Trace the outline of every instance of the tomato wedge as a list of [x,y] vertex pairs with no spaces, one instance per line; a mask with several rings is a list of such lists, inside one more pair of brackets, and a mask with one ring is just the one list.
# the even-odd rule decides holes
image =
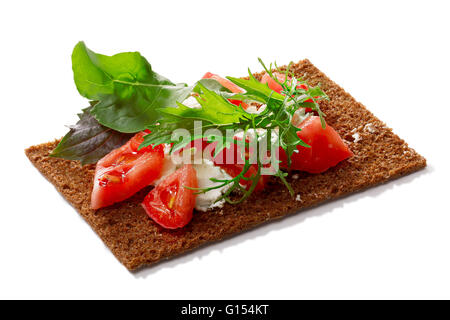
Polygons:
[[[301,146],[296,147],[298,152],[294,152],[291,158],[291,169],[309,172],[310,173],[320,173],[325,171],[353,155],[351,151],[338,134],[331,126],[327,125],[325,129],[322,128],[319,116],[311,116],[303,121],[298,127],[302,130],[297,133],[299,138],[311,147],[309,148]],[[281,162],[280,166],[287,167],[287,155],[281,147],[280,150],[280,158]]]
[[[217,81],[224,87],[231,91],[233,93],[239,93],[244,92],[244,90],[232,82],[225,78],[223,78],[218,75],[208,72],[203,76],[203,79],[213,79]],[[233,104],[242,106],[242,108],[247,109],[248,105],[242,101],[238,100],[229,99],[229,101]]]
[[150,218],[163,227],[169,229],[174,229],[181,228],[189,223],[193,216],[193,210],[195,206],[196,195],[194,190],[189,189],[184,187],[197,188],[198,186],[196,172],[192,165],[188,164],[182,167],[167,177],[161,182],[147,195],[142,203],[143,207]]
[[96,167],[93,190],[91,196],[91,208],[96,209],[111,205],[117,202],[123,201],[150,184],[160,176],[164,158],[164,146],[160,145],[154,148],[150,146],[138,150],[139,145],[143,142],[143,138],[146,132],[139,132],[123,146],[112,151],[98,162]]

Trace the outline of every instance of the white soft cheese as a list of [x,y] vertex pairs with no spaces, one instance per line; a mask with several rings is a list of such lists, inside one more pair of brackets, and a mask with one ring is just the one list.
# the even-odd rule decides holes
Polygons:
[[[225,179],[230,179],[232,178],[219,167],[214,165],[211,161],[205,159],[202,164],[197,164],[193,165],[193,166],[197,173],[198,184],[199,188],[207,188],[219,185],[220,183],[209,180],[212,178],[224,180]],[[226,186],[218,189],[214,189],[202,194],[198,194],[196,200],[196,209],[200,211],[206,211],[209,209],[217,207],[222,207],[226,200],[215,201],[227,190],[229,186]]]

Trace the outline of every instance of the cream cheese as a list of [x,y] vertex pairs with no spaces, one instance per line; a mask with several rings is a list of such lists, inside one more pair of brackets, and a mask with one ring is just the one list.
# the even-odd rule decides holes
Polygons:
[[[219,182],[214,182],[209,179],[213,178],[217,179],[226,180],[231,179],[231,177],[223,170],[219,167],[214,165],[211,161],[204,159],[202,164],[197,164],[193,165],[193,166],[197,173],[198,184],[199,188],[208,188],[222,184]],[[196,200],[196,209],[200,211],[206,211],[210,209],[223,206],[226,200],[215,201],[218,199],[226,192],[231,185],[228,185],[217,189],[213,189],[205,193],[198,194]]]

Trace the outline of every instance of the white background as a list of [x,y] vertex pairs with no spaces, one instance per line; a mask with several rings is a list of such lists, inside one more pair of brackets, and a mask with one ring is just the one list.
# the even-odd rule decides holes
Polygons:
[[[449,57],[450,6],[448,1],[241,1],[77,1],[4,1],[0,6],[1,157],[0,256],[0,298],[224,298],[450,298],[449,132],[447,123],[450,118]],[[428,160],[429,168],[418,173],[287,218],[135,274],[129,273],[114,257],[90,228],[28,161],[23,151],[28,146],[52,140],[66,133],[65,125],[74,123],[78,110],[88,104],[78,94],[73,83],[70,58],[72,48],[81,39],[95,51],[106,54],[139,50],[152,64],[155,70],[176,82],[193,82],[209,71],[223,75],[242,76],[248,68],[260,70],[256,57],[282,64],[307,58],[364,104]]]

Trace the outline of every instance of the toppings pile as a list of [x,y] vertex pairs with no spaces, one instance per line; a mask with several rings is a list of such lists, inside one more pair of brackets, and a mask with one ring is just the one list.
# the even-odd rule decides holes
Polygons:
[[275,65],[268,68],[260,61],[266,72],[259,82],[250,71],[248,79],[228,77],[224,78],[208,72],[195,85],[176,84],[153,71],[148,61],[137,52],[129,52],[108,56],[94,53],[81,42],[74,47],[72,58],[75,83],[80,94],[90,100],[90,106],[79,115],[79,119],[50,155],[72,160],[80,160],[82,164],[97,163],[90,207],[97,209],[125,200],[149,185],[155,186],[143,200],[142,205],[149,217],[164,228],[173,229],[185,227],[192,218],[195,209],[204,211],[227,203],[236,204],[248,198],[252,193],[263,190],[271,175],[284,183],[294,198],[293,190],[285,179],[291,169],[320,174],[353,154],[334,129],[327,125],[318,102],[329,97],[317,86],[313,87],[295,76],[288,68],[282,70]]

